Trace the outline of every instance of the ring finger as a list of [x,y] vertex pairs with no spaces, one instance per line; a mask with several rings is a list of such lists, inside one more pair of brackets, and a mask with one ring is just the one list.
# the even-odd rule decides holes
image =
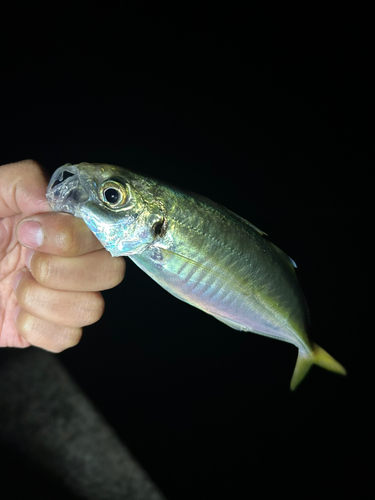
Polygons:
[[81,292],[56,290],[48,288],[40,284],[36,281],[27,269],[19,271],[15,278],[15,282],[16,286],[15,293],[19,306],[24,310],[30,313],[37,318],[61,325],[73,327],[81,327],[98,321],[102,315],[104,310],[104,300],[99,292]]

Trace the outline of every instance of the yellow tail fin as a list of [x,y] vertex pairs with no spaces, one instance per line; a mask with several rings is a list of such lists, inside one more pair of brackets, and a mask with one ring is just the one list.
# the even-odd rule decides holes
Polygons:
[[346,369],[330,355],[326,351],[316,344],[313,344],[313,350],[311,354],[300,351],[299,352],[296,364],[290,386],[291,390],[294,390],[306,375],[313,364],[315,364],[323,368],[342,375],[346,375]]

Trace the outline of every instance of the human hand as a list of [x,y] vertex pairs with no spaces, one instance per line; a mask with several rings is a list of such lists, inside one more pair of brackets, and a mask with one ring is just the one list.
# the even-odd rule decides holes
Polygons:
[[87,227],[83,221],[68,214],[51,212],[45,198],[47,183],[38,164],[30,160],[0,166],[0,347],[24,347],[34,345],[53,352],[59,352],[78,343],[81,337],[83,326],[96,322],[104,312],[104,301],[99,291],[114,287],[122,281],[125,271],[125,262],[123,258],[112,258]]

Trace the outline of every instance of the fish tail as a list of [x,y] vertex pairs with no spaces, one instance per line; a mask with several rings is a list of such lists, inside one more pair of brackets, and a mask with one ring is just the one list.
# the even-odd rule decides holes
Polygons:
[[329,354],[317,344],[313,344],[312,352],[309,353],[305,351],[299,350],[297,361],[293,374],[290,386],[291,390],[294,390],[307,374],[312,365],[315,364],[325,369],[342,375],[346,375],[346,369]]

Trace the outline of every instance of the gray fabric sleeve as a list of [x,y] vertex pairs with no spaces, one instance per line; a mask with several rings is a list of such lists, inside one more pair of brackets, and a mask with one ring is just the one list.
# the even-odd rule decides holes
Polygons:
[[114,431],[97,411],[68,374],[55,355],[33,348],[22,350],[14,350],[0,366],[0,439],[16,448],[57,478],[74,494],[81,498],[95,500],[164,500],[163,496],[131,455]]

